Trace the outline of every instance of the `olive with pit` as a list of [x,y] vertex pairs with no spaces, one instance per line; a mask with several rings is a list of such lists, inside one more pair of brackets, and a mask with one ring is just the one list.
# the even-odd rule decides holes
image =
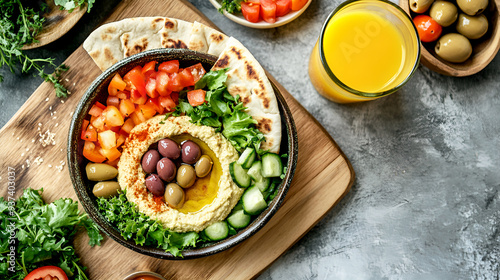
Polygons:
[[413,12],[419,13],[423,13],[429,9],[434,0],[409,0],[409,4],[410,8]]
[[145,184],[147,189],[155,196],[163,196],[165,191],[165,187],[163,182],[157,174],[150,174],[145,180]]
[[487,8],[488,4],[488,0],[457,0],[457,4],[462,11],[467,14],[471,16],[479,15],[480,14]]
[[213,164],[213,162],[209,156],[207,155],[202,155],[195,165],[195,170],[197,177],[201,177],[200,178],[207,176],[210,172],[212,168]]
[[458,16],[458,12],[457,8],[453,3],[446,1],[437,1],[432,4],[430,10],[429,15],[439,24],[443,27],[449,26],[455,22]]
[[114,181],[102,181],[104,182],[99,182],[94,185],[93,190],[93,194],[97,197],[101,197],[108,198],[117,195],[120,188],[118,182]]
[[86,166],[86,170],[87,178],[92,181],[104,181],[112,179],[116,177],[118,173],[118,170],[114,167],[108,164],[102,163],[88,163]]
[[157,164],[160,159],[160,155],[158,151],[154,150],[148,150],[144,155],[142,159],[142,169],[147,173],[152,173],[156,171]]
[[194,142],[190,140],[188,140],[182,143],[182,145],[181,150],[182,148],[182,153],[181,157],[183,162],[189,164],[195,164],[201,156],[201,150],[199,146]]
[[194,169],[192,166],[183,164],[179,168],[177,172],[177,184],[183,188],[187,188],[191,187],[194,183],[196,179],[196,174]]
[[472,47],[468,39],[464,36],[460,34],[456,33],[450,33],[441,37],[436,44],[435,49],[436,54],[443,59],[447,61],[455,63],[459,63],[463,62],[469,58],[472,52]]
[[164,196],[165,200],[170,207],[175,208],[180,208],[183,206],[185,198],[184,190],[178,185],[174,183],[171,183],[166,186]]
[[471,16],[461,13],[458,18],[458,21],[456,27],[457,31],[461,34],[465,36],[470,39],[478,39],[486,33],[488,29],[488,21],[485,15]]
[[168,158],[165,157],[158,161],[156,169],[159,177],[163,180],[168,182],[174,179],[176,175],[176,167],[174,163]]
[[168,138],[166,138],[159,141],[158,142],[158,150],[161,155],[165,157],[169,158],[173,160],[177,159],[180,156],[181,150],[178,144],[174,141]]

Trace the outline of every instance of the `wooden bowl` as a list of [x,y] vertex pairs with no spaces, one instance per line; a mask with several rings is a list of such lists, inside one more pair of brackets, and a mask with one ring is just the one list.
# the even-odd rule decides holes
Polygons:
[[97,101],[105,104],[107,96],[107,86],[117,72],[122,76],[136,66],[155,60],[159,62],[176,59],[180,61],[180,66],[184,67],[198,63],[202,63],[205,69],[210,69],[218,57],[185,49],[173,49],[165,48],[145,51],[124,59],[109,68],[92,83],[78,104],[71,121],[68,139],[68,167],[71,179],[76,193],[87,214],[92,218],[103,232],[120,244],[139,253],[163,259],[189,259],[207,256],[226,250],[238,244],[254,234],[265,225],[278,210],[284,199],[292,180],[296,167],[298,155],[298,142],[296,129],[291,112],[278,88],[271,82],[277,99],[281,116],[282,130],[281,153],[288,153],[287,171],[276,196],[269,204],[268,208],[253,220],[251,224],[234,235],[218,242],[214,242],[202,247],[192,248],[182,251],[183,258],[176,257],[160,248],[136,245],[133,240],[125,240],[121,235],[119,230],[110,224],[98,209],[97,200],[92,191],[94,183],[89,181],[85,173],[85,167],[88,162],[82,155],[84,141],[80,139],[82,124],[93,104]]
[[[471,57],[462,63],[454,63],[448,62],[438,57],[434,50],[435,42],[427,43],[421,43],[421,63],[430,69],[443,75],[459,77],[468,76],[477,73],[486,67],[493,59],[496,55],[500,47],[500,19],[499,14],[500,0],[489,0],[489,4],[488,8],[484,13],[488,19],[489,24],[488,31],[484,36],[476,40],[471,40],[473,51]],[[400,0],[399,4],[413,19],[417,14],[410,10],[408,0]],[[443,33],[446,31],[443,28]]]

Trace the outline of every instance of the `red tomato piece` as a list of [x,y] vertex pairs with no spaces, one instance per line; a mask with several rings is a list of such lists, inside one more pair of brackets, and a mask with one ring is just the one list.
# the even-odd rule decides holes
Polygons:
[[145,83],[146,83],[145,77],[142,72],[142,67],[138,66],[137,66],[131,70],[124,76],[124,80],[129,81],[135,89],[139,91],[141,95],[146,96],[147,94],[145,87]]
[[99,130],[103,130],[104,129],[105,121],[105,117],[101,115],[97,117],[92,116],[90,122],[93,126]]
[[190,86],[194,86],[195,83],[194,78],[190,70],[188,69],[183,69],[182,71],[178,73],[179,79],[180,77],[180,82],[183,88],[186,87]]
[[172,92],[170,96],[172,100],[173,100],[176,105],[178,105],[179,95],[179,93],[177,92]]
[[276,0],[276,17],[280,17],[284,16],[289,13],[291,9],[291,5],[292,1],[290,0]]
[[81,139],[84,140],[85,140],[84,137],[85,132],[90,122],[88,121],[90,120],[85,120],[84,118],[82,125],[81,132],[82,130],[81,135]]
[[196,90],[194,90],[187,92],[187,98],[190,105],[194,107],[194,106],[198,106],[204,103],[205,103],[205,99],[206,93],[204,90],[200,89]]
[[130,116],[135,110],[135,104],[129,99],[124,99],[120,101],[120,103],[119,108],[122,115],[126,117]]
[[166,109],[166,111],[172,111],[176,106],[176,104],[170,96],[161,96],[160,95],[159,100],[160,105]]
[[420,39],[423,42],[431,42],[437,40],[440,36],[442,32],[442,27],[433,19],[429,16],[425,15],[417,15],[413,20],[414,23],[417,29]]
[[110,86],[115,88],[121,91],[122,91],[126,88],[126,84],[123,80],[121,76],[117,73],[116,73],[112,79],[110,83]]
[[171,90],[168,89],[170,79],[167,72],[161,70],[157,72],[155,83],[156,81],[156,90],[159,94],[161,96],[166,96],[170,95]]
[[163,71],[169,74],[177,73],[179,70],[179,61],[177,60],[170,60],[172,61],[167,61],[160,64],[158,68],[158,71]]
[[121,127],[121,131],[122,131],[128,134],[135,126],[136,125],[134,121],[130,118],[125,121],[123,126]]
[[145,104],[145,103],[147,100],[147,95],[145,94],[141,94],[138,90],[134,89],[131,90],[130,99],[131,99],[133,103],[138,104]]
[[205,74],[206,72],[201,63],[199,63],[186,68],[184,69],[188,71],[192,74],[194,81],[194,83],[198,82]]
[[142,71],[141,71],[144,76],[148,76],[152,73],[156,71],[155,70],[157,62],[155,61],[151,61],[147,63],[146,63],[142,69]]
[[103,112],[102,114],[105,118],[105,122],[106,126],[110,127],[111,126],[119,126],[123,125],[124,121],[124,119],[118,108],[114,106],[108,106]]
[[[81,138],[82,140],[91,141],[97,141],[97,130],[90,124],[88,124],[88,126],[84,129],[86,130],[82,130],[82,134]],[[88,123],[88,121],[86,122]]]
[[64,271],[60,268],[56,266],[43,266],[32,271],[23,279],[25,280],[46,279],[51,279],[56,278],[60,280],[68,280],[68,278]]
[[120,99],[116,96],[108,96],[107,100],[106,102],[107,106],[114,106],[118,108],[120,103]]
[[269,23],[275,23],[276,21],[276,10],[277,6],[274,0],[260,0],[260,13],[263,20]]
[[296,11],[302,9],[304,6],[308,1],[309,0],[291,0],[291,10]]
[[260,17],[260,4],[248,1],[249,2],[241,2],[241,10],[243,15],[247,21],[255,23],[259,21]]
[[[89,111],[89,115],[97,117],[101,115],[103,110],[103,108],[101,108],[101,107],[97,105],[97,101],[96,104],[93,105]],[[105,106],[104,108],[106,108]]]
[[178,73],[174,73],[170,75],[169,78],[170,79],[167,88],[171,91],[173,91],[177,92],[181,91],[184,87],[182,84],[181,78],[179,74]]
[[126,99],[130,98],[130,93],[126,91],[119,91],[116,96],[120,99]]
[[136,112],[139,111],[143,115],[146,120],[152,118],[157,113],[155,109],[150,105],[146,104],[142,104],[141,106],[140,104],[136,110]]
[[164,110],[164,109],[160,104],[158,98],[150,98],[146,103],[146,105],[148,105],[155,109],[155,111],[159,113],[159,114],[163,114]]
[[[106,159],[106,157],[101,155],[99,152],[97,147],[94,142],[89,141],[85,141],[84,147],[83,150],[83,156],[89,160],[93,162],[100,163],[104,162]],[[24,278],[27,279],[39,279],[37,278]],[[68,279],[66,278],[61,278],[64,279]],[[33,272],[36,271],[35,269]],[[28,277],[31,273],[27,276]]]
[[99,132],[98,135],[98,141],[101,147],[104,149],[108,150],[113,148],[116,147],[116,138],[117,140],[116,134],[114,131],[110,130],[104,130],[106,131]]
[[113,161],[117,159],[121,156],[121,152],[115,147],[114,148],[108,149],[104,149],[102,148],[99,150],[100,154],[104,155],[109,161]]
[[158,96],[159,95],[156,89],[156,78],[152,78],[150,77],[147,82],[146,87],[147,95],[152,98],[154,98]]

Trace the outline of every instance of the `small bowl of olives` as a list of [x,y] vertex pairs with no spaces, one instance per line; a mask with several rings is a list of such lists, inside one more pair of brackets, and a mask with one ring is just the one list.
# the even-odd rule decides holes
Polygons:
[[420,60],[423,65],[436,72],[446,75],[459,77],[472,75],[484,69],[496,55],[500,47],[500,20],[498,10],[500,5],[497,0],[400,0],[399,4],[412,18],[420,34],[422,55]]

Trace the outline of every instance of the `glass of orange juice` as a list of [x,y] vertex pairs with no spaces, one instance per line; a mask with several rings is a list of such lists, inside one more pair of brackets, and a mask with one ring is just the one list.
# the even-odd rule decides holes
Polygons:
[[382,0],[351,0],[343,3],[330,14],[323,27],[319,39],[310,55],[309,74],[312,83],[319,93],[330,100],[340,103],[348,103],[372,100],[391,94],[401,88],[410,78],[417,68],[420,57],[420,45],[417,31],[410,17],[398,6],[388,1]]

